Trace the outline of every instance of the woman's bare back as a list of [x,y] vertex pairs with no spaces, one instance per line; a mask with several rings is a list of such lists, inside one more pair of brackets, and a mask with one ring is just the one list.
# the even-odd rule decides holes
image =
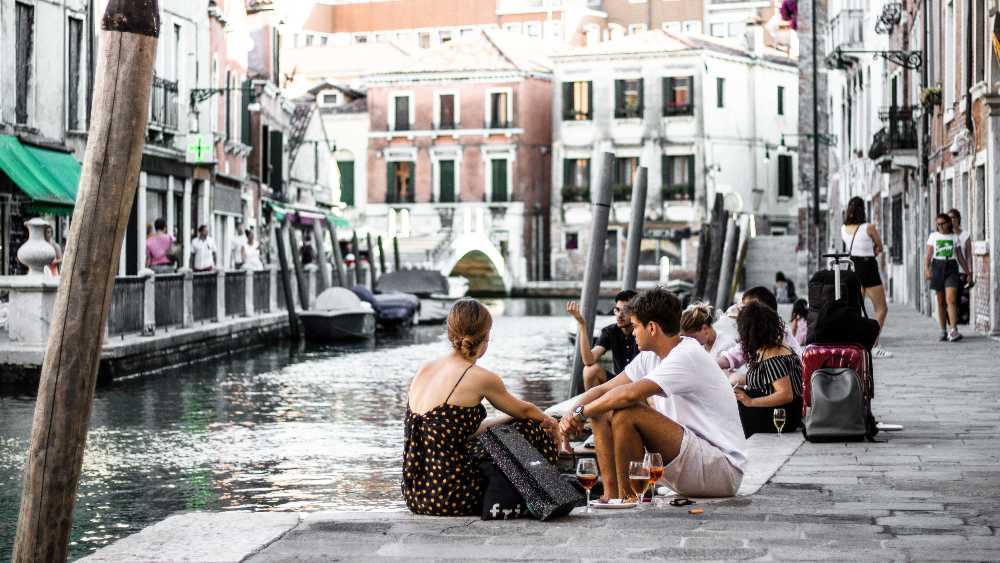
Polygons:
[[484,395],[482,391],[481,380],[483,369],[464,360],[459,360],[451,355],[423,364],[411,381],[408,402],[411,412],[419,414],[425,413],[446,403],[459,406],[471,407],[481,403]]

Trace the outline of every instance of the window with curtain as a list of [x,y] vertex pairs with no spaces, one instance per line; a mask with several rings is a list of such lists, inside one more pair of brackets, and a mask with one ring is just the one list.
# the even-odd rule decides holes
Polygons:
[[664,80],[664,115],[692,115],[694,110],[693,95],[693,86],[694,82],[693,77],[666,77]]
[[580,121],[584,121],[592,119],[591,109],[592,89],[592,82],[588,81],[563,82],[563,120],[568,121],[576,120]]
[[620,79],[615,81],[615,118],[641,118],[643,109],[643,79]]
[[624,201],[630,199],[635,178],[638,171],[639,163],[639,157],[616,157],[614,162],[612,192],[613,200],[618,201]]
[[662,196],[665,201],[671,201],[694,200],[695,180],[694,166],[695,160],[694,155],[664,155],[662,163]]
[[394,106],[393,110],[395,119],[394,126],[394,130],[401,131],[405,131],[410,129],[409,96],[395,96],[393,99]]
[[455,114],[455,96],[452,94],[443,94],[439,96],[439,128],[444,129],[454,129],[456,125]]
[[564,159],[562,200],[565,202],[584,201],[589,201],[590,194],[589,190],[590,172],[590,159]]
[[407,161],[401,161],[397,162],[389,162],[387,167],[388,173],[388,179],[387,184],[388,188],[386,196],[387,203],[413,203],[415,199],[414,187],[415,163]]
[[511,126],[511,117],[508,110],[509,96],[507,92],[494,92],[490,94],[490,124],[491,128],[507,128]]

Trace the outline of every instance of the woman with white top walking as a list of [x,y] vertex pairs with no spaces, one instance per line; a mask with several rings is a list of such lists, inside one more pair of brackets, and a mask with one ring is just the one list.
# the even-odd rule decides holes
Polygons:
[[959,270],[970,271],[958,235],[954,233],[952,221],[948,214],[940,213],[936,219],[936,232],[932,233],[926,242],[927,250],[925,260],[925,278],[930,281],[930,289],[935,292],[941,333],[940,340],[954,342],[962,339],[962,335],[957,331],[959,290],[963,285]]
[[[841,232],[842,239],[853,264],[865,295],[873,303],[875,319],[879,322],[880,328],[884,327],[887,314],[886,297],[877,259],[884,249],[876,225],[866,222],[864,201],[859,197],[853,197],[848,203]],[[892,354],[877,344],[872,350],[873,358],[890,358]]]

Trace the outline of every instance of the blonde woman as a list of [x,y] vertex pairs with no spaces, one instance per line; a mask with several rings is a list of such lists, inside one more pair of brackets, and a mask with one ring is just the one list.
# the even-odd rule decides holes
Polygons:
[[558,438],[558,423],[534,405],[510,395],[499,375],[477,365],[477,361],[487,352],[492,319],[486,307],[474,299],[461,299],[454,304],[447,319],[448,339],[452,348],[449,354],[422,365],[411,382],[405,418],[405,435],[402,492],[408,508],[416,514],[455,516],[481,514],[485,483],[479,473],[480,453],[474,451],[470,439],[485,429],[486,410],[482,403],[484,399],[496,408],[517,420],[515,427],[553,464],[556,460],[556,440],[545,433],[548,429]]
[[736,345],[736,341],[725,334],[717,332],[714,327],[714,311],[712,306],[704,302],[699,302],[690,305],[682,312],[680,324],[681,335],[696,339],[711,356],[714,360],[718,360],[722,353]]

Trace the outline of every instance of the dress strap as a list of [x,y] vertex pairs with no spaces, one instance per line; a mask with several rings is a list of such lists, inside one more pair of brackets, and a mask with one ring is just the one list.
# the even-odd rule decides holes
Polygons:
[[447,404],[454,392],[465,376],[468,372],[476,364],[470,364],[470,366],[466,368],[458,380],[445,400],[443,404]]

